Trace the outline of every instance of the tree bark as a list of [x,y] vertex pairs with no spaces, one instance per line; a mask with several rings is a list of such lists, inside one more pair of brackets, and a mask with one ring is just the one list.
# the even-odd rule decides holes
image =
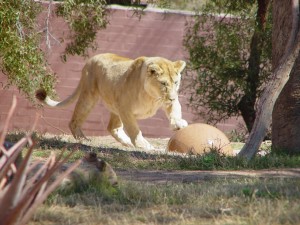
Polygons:
[[[279,96],[275,104],[272,116],[272,151],[284,151],[292,154],[296,153],[300,153],[300,137],[299,139],[300,131],[300,60],[299,56],[296,61],[293,69],[290,75],[290,78]],[[274,15],[274,22],[279,25],[281,29],[274,30],[273,47],[273,64],[275,67],[278,62],[278,59],[280,55],[280,50],[285,44],[285,34],[288,33],[288,29],[291,29],[290,25],[292,20],[291,15],[286,13],[286,3],[284,6],[281,2],[275,4],[277,11]],[[286,21],[283,25],[280,21],[283,17],[285,22]]]
[[255,106],[259,84],[260,66],[262,50],[264,42],[264,34],[266,25],[266,21],[270,0],[257,0],[258,6],[256,18],[256,23],[255,30],[251,39],[250,48],[249,64],[247,72],[247,76],[246,80],[247,82],[247,86],[245,92],[245,94],[240,101],[238,105],[238,109],[239,109],[247,127],[248,132],[251,131],[255,120],[256,114]]
[[300,131],[300,68],[300,57],[298,57],[296,61],[293,69],[291,73],[290,78],[279,96],[275,104],[272,116],[272,151],[283,151],[292,154],[300,153],[300,137],[299,139]]
[[246,143],[240,152],[239,156],[247,158],[249,160],[255,155],[258,150],[265,135],[271,123],[272,112],[274,107],[275,102],[288,79],[300,49],[300,36],[298,32],[299,14],[299,1],[297,0],[281,1],[283,0],[274,0],[273,3],[274,4],[281,2],[281,4],[288,4],[290,11],[285,11],[286,14],[291,12],[292,18],[292,26],[286,47],[282,56],[278,62],[278,66],[276,66],[273,72],[273,78],[265,89],[260,99],[259,103],[256,117],[253,128]]
[[248,132],[251,132],[253,125],[255,121],[256,113],[255,107],[256,97],[256,92],[253,97],[253,95],[249,96],[249,94],[243,96],[239,102],[238,104],[238,108],[244,121],[247,128]]

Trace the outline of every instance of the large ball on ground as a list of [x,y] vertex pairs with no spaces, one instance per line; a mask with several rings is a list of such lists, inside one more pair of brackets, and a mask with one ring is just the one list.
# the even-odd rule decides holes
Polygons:
[[173,152],[186,153],[199,154],[203,154],[204,152],[208,152],[212,149],[217,150],[227,155],[233,155],[233,150],[230,144],[229,140],[223,132],[217,128],[207,124],[199,123],[195,123],[197,124],[192,124],[186,127],[175,132],[175,133],[170,139],[167,147],[167,151]]

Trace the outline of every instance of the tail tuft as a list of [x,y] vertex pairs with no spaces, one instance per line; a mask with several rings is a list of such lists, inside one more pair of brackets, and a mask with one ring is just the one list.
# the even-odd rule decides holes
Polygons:
[[46,99],[47,95],[46,91],[44,89],[40,89],[36,91],[36,95],[35,95],[38,100],[43,101]]

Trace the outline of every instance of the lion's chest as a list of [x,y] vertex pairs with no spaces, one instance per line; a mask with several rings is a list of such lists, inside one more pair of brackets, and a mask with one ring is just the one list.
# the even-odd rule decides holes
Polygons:
[[126,112],[134,115],[136,119],[145,119],[154,116],[159,108],[162,106],[162,103],[159,101],[146,98],[136,98],[132,97],[130,98],[126,97],[122,98],[122,97],[116,99],[116,98],[111,99],[105,98],[102,95],[102,102],[108,110],[118,115],[120,115]]
[[154,116],[159,108],[161,107],[161,104],[153,102],[151,102],[147,104],[145,102],[141,102],[133,111],[133,113],[137,119],[145,119]]

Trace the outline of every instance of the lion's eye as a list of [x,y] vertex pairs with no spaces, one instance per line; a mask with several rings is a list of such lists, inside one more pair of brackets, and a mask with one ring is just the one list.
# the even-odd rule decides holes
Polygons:
[[163,81],[160,83],[164,86],[167,86],[167,82]]
[[173,82],[176,84],[174,85],[178,85],[178,81]]
[[153,76],[156,72],[154,69],[151,69],[150,72]]

